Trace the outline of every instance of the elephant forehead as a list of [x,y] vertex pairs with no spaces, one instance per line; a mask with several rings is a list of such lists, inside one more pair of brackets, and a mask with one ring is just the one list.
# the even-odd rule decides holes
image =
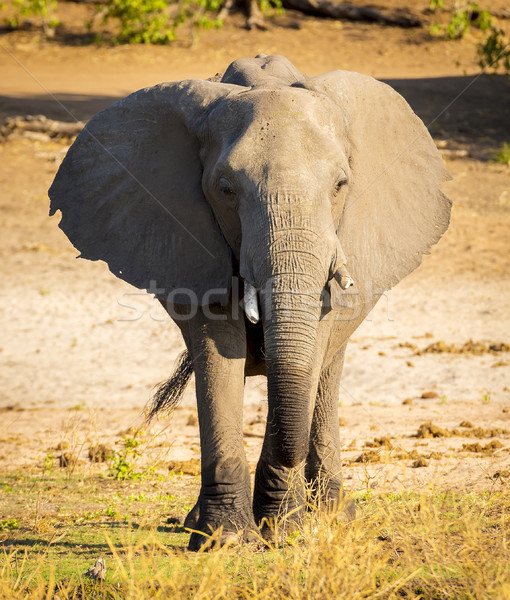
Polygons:
[[292,135],[316,138],[323,136],[329,139],[342,136],[345,125],[337,108],[326,96],[301,88],[283,86],[272,89],[257,88],[248,90],[227,98],[225,102],[221,102],[211,116],[212,129],[219,126],[241,135],[249,134],[264,137],[269,135],[278,137]]

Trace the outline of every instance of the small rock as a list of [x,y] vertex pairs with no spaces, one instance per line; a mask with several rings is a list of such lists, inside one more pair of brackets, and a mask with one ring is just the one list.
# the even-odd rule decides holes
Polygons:
[[384,447],[388,449],[392,449],[393,447],[389,437],[387,436],[383,436],[379,438],[374,438],[373,442],[368,442],[370,441],[365,442],[365,447],[370,447],[375,448],[380,447]]
[[186,425],[189,426],[194,426],[198,425],[198,418],[196,414],[193,413],[189,415],[188,418]]
[[192,458],[192,459],[180,461],[171,461],[168,466],[168,470],[172,472],[178,473],[182,472],[184,474],[196,476],[201,474],[201,463],[200,459],[196,458]]
[[5,406],[0,408],[0,412],[18,411],[22,411],[25,410],[19,403],[15,403],[15,404]]
[[104,462],[109,459],[113,457],[114,451],[109,447],[104,444],[97,444],[94,446],[90,446],[88,452],[88,457],[91,462],[97,463]]
[[499,449],[503,447],[503,444],[498,440],[494,440],[483,447],[479,442],[468,444],[462,444],[462,450],[470,452],[486,454],[490,455],[494,453],[494,451]]
[[493,368],[508,366],[509,365],[508,361],[503,360],[499,360],[490,366]]
[[69,466],[74,462],[76,462],[76,458],[72,453],[68,452],[64,452],[58,457],[59,465],[62,468]]
[[510,434],[509,430],[501,428],[486,429],[482,427],[476,427],[469,431],[470,435],[467,437],[475,437],[479,438],[490,437],[497,437],[501,435],[506,435]]
[[85,574],[85,576],[89,577],[95,580],[104,580],[106,577],[106,568],[105,559],[101,558],[96,561],[96,562],[94,567],[90,567]]
[[443,456],[441,452],[438,451],[434,451],[430,453],[428,457],[429,460],[441,460]]
[[451,437],[451,433],[449,431],[439,427],[430,422],[428,422],[420,425],[416,435],[417,438],[432,438],[447,437]]
[[479,442],[475,442],[477,443],[465,444],[462,445],[462,449],[466,451],[478,453],[482,453],[483,449],[481,444]]
[[502,478],[506,478],[510,477],[510,470],[501,470],[503,471],[498,471],[494,473],[493,478],[495,479]]
[[494,353],[497,352],[510,352],[510,345],[502,342],[498,343],[491,343],[489,346],[489,351]]
[[421,397],[423,399],[431,399],[438,398],[439,396],[439,394],[437,392],[433,391],[422,392]]
[[411,405],[413,404],[413,400],[411,398],[407,398],[401,403],[404,405]]
[[394,348],[404,348],[412,350],[414,352],[418,350],[418,347],[414,344],[410,342],[401,342],[394,346]]
[[377,463],[381,462],[381,454],[377,451],[367,451],[358,456],[354,461],[356,463]]
[[417,459],[421,457],[416,449],[413,449],[409,451],[405,450],[398,451],[393,453],[392,458],[395,460],[402,460]]

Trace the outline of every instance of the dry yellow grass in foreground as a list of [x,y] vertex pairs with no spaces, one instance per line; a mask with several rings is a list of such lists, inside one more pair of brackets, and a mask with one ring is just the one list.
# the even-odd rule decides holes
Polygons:
[[[347,525],[323,514],[312,511],[300,533],[289,537],[283,547],[260,550],[248,547],[234,547],[193,554],[182,550],[188,535],[178,526],[169,537],[169,527],[125,525],[117,541],[113,542],[114,529],[119,529],[119,523],[112,523],[111,529],[102,529],[100,535],[105,542],[107,573],[105,582],[94,583],[81,575],[73,574],[72,560],[69,577],[55,576],[55,567],[48,558],[48,551],[34,555],[4,548],[4,555],[0,557],[0,599],[59,599],[112,598],[141,600],[145,598],[242,599],[418,598],[501,599],[510,597],[510,556],[508,534],[510,522],[510,496],[501,490],[479,494],[459,494],[431,491],[425,494],[374,495],[371,491],[357,496],[358,517],[355,523]],[[71,529],[66,550],[68,560],[74,553],[79,563],[80,548],[73,546]]]

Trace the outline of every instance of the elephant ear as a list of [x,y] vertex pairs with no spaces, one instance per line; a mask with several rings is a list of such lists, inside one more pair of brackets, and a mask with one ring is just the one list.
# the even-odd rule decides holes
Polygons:
[[[91,119],[69,150],[49,191],[51,216],[59,209],[63,215],[59,225],[84,259],[105,261],[116,276],[139,288],[148,290],[165,300],[173,290],[172,301],[189,304],[226,300],[231,285],[232,265],[231,253],[202,191],[201,181],[202,173],[198,141],[195,134],[212,103],[230,92],[232,86],[204,81],[188,81],[163,84],[139,91],[107,108]],[[213,288],[219,288],[213,299],[206,293]]]
[[337,71],[307,80],[307,88],[326,94],[337,106],[340,117],[346,128],[350,171],[344,206],[340,220],[338,235],[346,256],[348,269],[354,279],[359,300],[370,307],[384,291],[386,291],[419,266],[423,256],[437,242],[448,227],[452,202],[439,190],[441,183],[450,179],[436,146],[423,123],[414,113],[405,100],[392,88],[370,77],[345,71]]

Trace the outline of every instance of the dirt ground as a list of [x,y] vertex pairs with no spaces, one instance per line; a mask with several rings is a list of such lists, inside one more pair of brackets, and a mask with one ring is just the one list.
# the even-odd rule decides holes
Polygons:
[[[55,40],[47,43],[33,30],[0,33],[0,119],[14,115],[42,114],[63,120],[86,119],[121,96],[148,85],[190,77],[207,77],[224,70],[232,59],[263,53],[284,54],[305,73],[316,74],[341,68],[373,75],[395,87],[428,125],[453,177],[443,189],[455,201],[450,229],[417,271],[385,295],[350,342],[340,397],[346,484],[348,488],[421,489],[431,486],[462,489],[489,489],[506,484],[510,475],[510,355],[506,344],[510,344],[510,167],[489,160],[504,140],[510,142],[510,81],[503,76],[480,75],[472,38],[454,42],[431,39],[427,24],[437,18],[422,12],[428,3],[422,1],[414,10],[426,20],[424,28],[408,30],[377,25],[318,20],[289,12],[270,21],[268,31],[245,31],[238,17],[219,31],[204,32],[193,47],[86,46],[78,26],[89,7],[63,3],[59,15],[65,26]],[[0,474],[22,470],[38,471],[60,442],[67,441],[77,451],[79,468],[88,469],[87,450],[89,443],[103,442],[112,445],[122,433],[141,422],[141,413],[154,385],[168,376],[183,345],[177,329],[149,296],[114,278],[104,264],[73,260],[77,253],[57,227],[59,216],[48,218],[47,191],[68,143],[36,136],[12,136],[0,146],[0,256],[2,287],[0,294]],[[151,445],[152,451],[164,449],[166,461],[186,461],[200,456],[192,384],[172,418],[154,424],[152,431],[165,430]],[[247,382],[244,444],[253,468],[261,445],[265,414],[265,381],[260,377]],[[429,421],[446,430],[433,437],[415,437],[420,425]],[[383,437],[391,440],[370,451],[363,446]],[[405,2],[378,0],[378,5],[392,8]],[[493,1],[489,8],[504,8],[507,2]],[[428,466],[413,468],[420,456]],[[508,31],[509,20],[500,22]]]

